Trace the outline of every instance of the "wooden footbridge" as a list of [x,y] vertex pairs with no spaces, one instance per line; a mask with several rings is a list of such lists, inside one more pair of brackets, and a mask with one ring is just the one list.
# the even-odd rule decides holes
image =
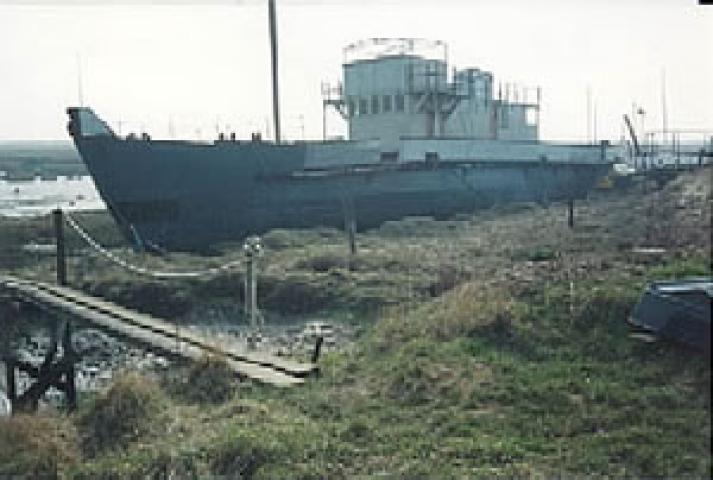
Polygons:
[[[242,352],[215,344],[186,329],[149,315],[130,310],[110,302],[67,287],[8,276],[0,276],[0,296],[35,305],[57,316],[89,325],[126,340],[175,358],[198,360],[208,355],[223,359],[238,376],[262,383],[283,387],[301,384],[305,378],[317,372],[315,363],[304,364],[256,352]],[[48,382],[66,390],[70,381],[66,368],[61,372],[67,376],[60,382],[58,373]],[[38,367],[24,366],[16,362],[17,366],[39,377]],[[71,348],[71,340],[66,340],[65,349]]]

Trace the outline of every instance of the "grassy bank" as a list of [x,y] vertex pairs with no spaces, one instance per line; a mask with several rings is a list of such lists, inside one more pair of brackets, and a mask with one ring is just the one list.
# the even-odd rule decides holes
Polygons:
[[[441,297],[406,312],[396,309],[387,312],[361,339],[351,354],[330,354],[322,361],[322,375],[302,388],[283,391],[244,384],[228,401],[216,403],[204,395],[226,378],[218,376],[200,389],[203,395],[187,395],[167,386],[170,397],[150,381],[122,380],[106,394],[87,402],[68,427],[59,417],[57,431],[63,443],[53,460],[69,478],[143,478],[163,472],[200,476],[241,472],[251,478],[345,478],[388,473],[413,478],[607,475],[617,477],[705,478],[710,473],[710,368],[705,358],[664,342],[650,344],[631,338],[624,321],[646,281],[667,272],[696,275],[710,268],[701,258],[686,258],[647,268],[640,277],[623,281],[612,277],[606,285],[581,282],[573,294],[567,284],[555,282],[515,296],[503,289],[467,281]],[[45,461],[30,439],[9,474]],[[0,431],[14,427],[5,421]],[[106,424],[114,434],[106,437]]]
[[[631,337],[625,321],[647,281],[711,274],[710,237],[711,189],[708,170],[678,179],[659,191],[642,185],[629,192],[603,194],[578,205],[576,229],[567,229],[564,207],[512,206],[443,222],[417,218],[391,223],[359,237],[359,254],[349,266],[345,262],[346,243],[337,231],[272,232],[266,236],[261,303],[275,312],[361,311],[368,324],[355,347],[344,353],[329,353],[321,359],[321,376],[296,389],[282,390],[247,384],[234,385],[211,363],[164,378],[122,380],[104,394],[86,400],[76,415],[40,417],[48,434],[30,434],[22,420],[1,421],[0,438],[15,438],[12,448],[0,449],[0,474],[58,470],[68,478],[204,478],[212,474],[248,478],[369,478],[379,475],[409,478],[573,477],[578,476],[708,478],[711,472],[710,359],[665,342],[646,343]],[[196,283],[166,284],[135,300],[143,308],[154,308],[147,299],[182,297],[188,310],[197,300],[228,299],[241,289],[237,273]],[[110,288],[117,297],[146,289],[152,282],[130,282],[127,275],[93,269],[73,281],[84,289]],[[228,245],[220,256],[171,255],[164,258],[134,257],[135,261],[157,268],[190,268],[223,263],[241,254]],[[15,270],[28,275],[51,276],[50,266],[24,265]],[[112,425],[110,431],[125,433],[109,436],[98,425]]]

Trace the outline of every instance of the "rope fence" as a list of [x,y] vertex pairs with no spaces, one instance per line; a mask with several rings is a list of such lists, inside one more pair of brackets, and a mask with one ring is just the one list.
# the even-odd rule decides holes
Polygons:
[[239,260],[231,262],[221,266],[198,271],[171,272],[163,271],[157,271],[135,265],[128,262],[122,259],[102,246],[94,239],[68,214],[64,211],[64,217],[67,224],[91,247],[108,260],[118,266],[126,270],[136,274],[157,279],[171,279],[192,278],[211,277],[240,266],[243,262]]

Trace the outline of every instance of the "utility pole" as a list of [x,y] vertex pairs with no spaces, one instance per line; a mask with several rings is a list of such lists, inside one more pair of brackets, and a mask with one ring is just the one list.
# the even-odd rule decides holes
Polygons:
[[273,113],[275,136],[275,143],[280,143],[281,139],[280,130],[279,88],[278,81],[278,49],[277,34],[276,15],[275,0],[268,0],[269,25],[271,49],[272,81]]

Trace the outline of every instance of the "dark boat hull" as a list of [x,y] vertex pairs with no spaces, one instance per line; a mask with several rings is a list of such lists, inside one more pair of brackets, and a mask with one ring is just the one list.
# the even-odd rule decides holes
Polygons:
[[360,229],[374,227],[385,221],[412,215],[446,216],[509,201],[548,201],[582,197],[610,167],[607,163],[488,162],[393,165],[312,171],[304,170],[305,144],[278,145],[258,142],[251,143],[221,142],[212,145],[183,142],[124,140],[111,136],[75,137],[77,146],[94,179],[100,193],[129,241],[171,249],[193,249],[223,241],[234,241],[278,227],[287,228],[323,226],[343,227],[346,214],[353,214]]

